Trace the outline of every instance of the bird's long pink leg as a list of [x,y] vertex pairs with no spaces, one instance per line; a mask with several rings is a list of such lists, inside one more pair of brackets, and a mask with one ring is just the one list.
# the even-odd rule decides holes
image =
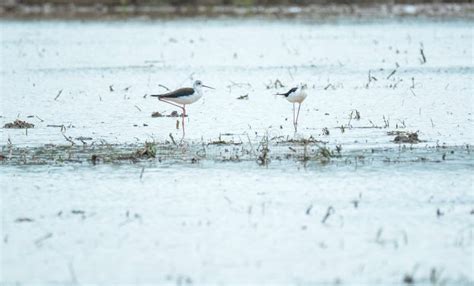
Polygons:
[[300,110],[301,104],[300,102],[298,108],[297,114],[296,121],[295,125],[296,123],[295,131],[297,128],[298,122]]
[[185,135],[185,123],[186,109],[184,104],[183,107],[182,120],[183,136],[182,138],[184,139]]
[[159,98],[159,101],[161,101],[172,105],[180,108],[183,109],[183,107],[174,103],[171,102],[164,99]]
[[185,118],[185,105],[181,106],[174,103],[168,101],[164,99],[159,98],[160,101],[164,102],[177,107],[181,109],[182,109],[183,113],[182,114],[182,121],[183,135],[182,139],[184,139],[185,133],[184,116]]
[[293,123],[295,130],[296,133],[295,117],[295,105],[293,102]]

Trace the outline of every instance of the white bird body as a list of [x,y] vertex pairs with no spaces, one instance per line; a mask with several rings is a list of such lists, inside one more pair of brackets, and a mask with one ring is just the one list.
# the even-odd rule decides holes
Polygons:
[[193,86],[193,88],[188,87],[186,88],[181,88],[164,94],[156,95],[150,95],[156,97],[157,97],[161,100],[166,100],[175,103],[185,105],[191,104],[199,100],[203,95],[202,87],[208,87],[203,85],[202,85],[201,81],[196,81]]
[[300,103],[300,104],[304,101],[307,96],[306,90],[306,86],[304,85],[299,85],[299,86],[292,88],[287,92],[278,94],[278,95],[282,95],[291,103]]
[[[296,87],[291,88],[290,90],[285,93],[281,93],[277,94],[280,95],[284,96],[290,103],[293,103],[293,124],[295,129],[295,133],[297,130],[299,114],[302,102],[306,99],[307,95],[306,91],[307,87],[305,84],[301,84]],[[295,115],[295,103],[298,103],[298,110],[296,116]]]
[[176,98],[170,97],[166,98],[166,99],[175,103],[180,104],[186,105],[194,103],[200,99],[203,95],[202,91],[199,89],[197,90],[195,89],[194,93],[188,95],[177,97]]
[[299,87],[295,92],[289,94],[286,98],[289,102],[294,103],[302,103],[305,99],[307,97],[307,93],[303,89]]
[[186,116],[186,105],[191,104],[199,100],[203,95],[202,87],[214,89],[213,88],[202,84],[201,80],[196,80],[194,83],[192,88],[188,87],[178,89],[164,94],[150,95],[153,97],[158,97],[159,100],[172,105],[180,108],[183,110],[182,117],[182,125],[183,135],[182,139],[184,139],[185,133],[185,123],[184,119]]

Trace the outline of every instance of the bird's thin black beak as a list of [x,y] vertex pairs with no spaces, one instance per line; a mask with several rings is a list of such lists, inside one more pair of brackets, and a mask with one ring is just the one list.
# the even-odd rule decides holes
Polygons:
[[216,89],[214,88],[209,86],[203,85],[201,86],[211,89]]

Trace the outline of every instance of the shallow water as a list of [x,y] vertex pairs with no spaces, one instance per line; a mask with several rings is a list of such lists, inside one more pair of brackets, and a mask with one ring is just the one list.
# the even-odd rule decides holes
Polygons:
[[[162,283],[179,284],[181,279],[189,279],[194,283],[260,283],[264,282],[302,284],[322,282],[401,283],[404,275],[412,275],[417,282],[428,282],[432,271],[436,273],[438,281],[466,284],[472,280],[473,215],[472,168],[434,168],[426,164],[413,167],[405,164],[378,169],[338,167],[306,168],[296,165],[271,164],[268,168],[256,168],[244,163],[221,163],[217,169],[215,165],[146,167],[140,180],[141,167],[125,166],[71,167],[7,167],[3,171],[10,173],[9,182],[2,192],[3,228],[2,259],[3,281],[39,282],[120,283]],[[19,218],[32,218],[33,222],[14,222]],[[323,223],[329,207],[335,209]]]
[[[401,125],[412,131],[420,131],[420,137],[430,143],[465,144],[473,142],[472,127],[472,32],[467,22],[438,23],[434,22],[318,24],[283,22],[235,21],[215,21],[128,22],[85,23],[77,22],[2,22],[2,94],[1,125],[29,115],[39,116],[28,120],[37,125],[26,134],[24,130],[1,130],[3,138],[10,138],[14,144],[25,145],[66,142],[59,129],[46,125],[66,125],[66,135],[74,138],[81,136],[105,140],[110,143],[125,143],[167,139],[170,132],[181,135],[174,118],[150,118],[153,111],[169,113],[174,108],[144,95],[163,92],[159,84],[174,88],[191,85],[193,79],[201,79],[204,83],[216,87],[216,91],[208,91],[204,99],[188,107],[187,140],[213,139],[224,133],[249,134],[270,132],[271,136],[293,135],[291,104],[273,94],[289,89],[294,83],[305,82],[310,86],[309,95],[302,108],[299,132],[303,136],[313,135],[348,147],[358,141],[360,147],[387,143],[394,138],[386,137],[386,130],[368,129],[354,129],[342,134],[338,127],[348,124],[351,111],[359,110],[361,121],[351,120],[351,126],[385,126],[384,116],[392,130]],[[267,89],[267,85],[279,79],[286,88]],[[421,65],[420,42],[428,62]],[[366,88],[369,70],[376,79]],[[332,135],[327,139],[321,131],[326,126]],[[249,94],[249,101],[235,99],[244,94]],[[387,79],[398,63],[397,73]],[[236,87],[233,83],[246,83]],[[397,88],[389,88],[398,82]],[[61,95],[54,100],[61,89]]]
[[[334,283],[402,283],[405,277],[413,277],[414,282],[472,284],[474,228],[472,101],[472,33],[469,22],[429,22],[323,23],[244,20],[182,20],[178,21],[78,22],[1,22],[1,71],[0,126],[19,118],[35,124],[34,129],[0,129],[2,160],[0,166],[2,223],[0,282],[5,283],[100,283],[203,284],[262,283],[295,284]],[[181,136],[181,130],[176,130],[176,118],[151,118],[152,111],[168,114],[174,109],[143,95],[164,92],[159,83],[172,88],[191,84],[196,78],[217,89],[190,107],[184,148],[163,141]],[[309,95],[302,108],[299,132],[295,136],[291,122],[291,104],[273,95],[301,81],[309,84]],[[159,141],[157,158],[92,161],[91,155],[133,154],[145,141]],[[388,131],[417,131],[422,143],[397,145]],[[257,163],[265,136],[286,140],[283,144],[270,140],[269,163]],[[309,145],[308,155],[301,144],[287,141],[311,136],[319,142]],[[328,159],[317,154],[326,145],[333,153],[338,145],[343,150]],[[277,89],[270,85],[278,79],[286,86]],[[428,62],[421,64],[420,42]],[[70,137],[76,145],[70,147],[64,136]],[[79,137],[90,137],[84,147]],[[360,120],[349,117],[359,110]],[[235,99],[247,93],[250,100]],[[369,70],[374,78],[367,87]],[[222,139],[226,144],[208,144]],[[46,125],[65,125],[65,129]],[[325,126],[330,135],[322,134]]]

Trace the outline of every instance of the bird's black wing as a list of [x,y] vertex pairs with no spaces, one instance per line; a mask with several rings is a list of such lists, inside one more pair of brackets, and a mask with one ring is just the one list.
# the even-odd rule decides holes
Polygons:
[[276,95],[282,95],[286,97],[288,97],[291,93],[296,92],[298,88],[296,87],[292,88],[287,92],[285,93],[280,93]]
[[194,92],[195,92],[193,88],[182,88],[171,92],[163,94],[155,95],[149,95],[153,97],[164,98],[177,98],[194,94]]

